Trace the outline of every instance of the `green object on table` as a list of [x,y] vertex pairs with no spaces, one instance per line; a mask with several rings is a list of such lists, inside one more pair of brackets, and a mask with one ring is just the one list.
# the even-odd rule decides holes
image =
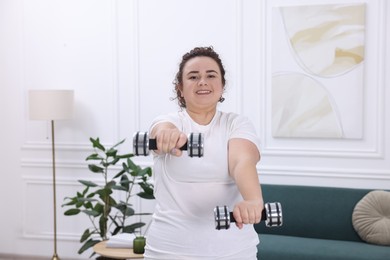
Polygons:
[[138,236],[140,237],[136,237],[133,241],[133,249],[134,253],[139,254],[143,254],[145,250],[146,238],[142,236]]

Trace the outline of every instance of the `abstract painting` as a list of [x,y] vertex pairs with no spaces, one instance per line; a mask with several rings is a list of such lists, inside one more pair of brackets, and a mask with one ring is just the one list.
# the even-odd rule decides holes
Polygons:
[[293,138],[335,138],[360,139],[363,135],[363,107],[365,27],[365,4],[340,4],[293,6],[273,7],[272,54],[272,131],[273,137]]

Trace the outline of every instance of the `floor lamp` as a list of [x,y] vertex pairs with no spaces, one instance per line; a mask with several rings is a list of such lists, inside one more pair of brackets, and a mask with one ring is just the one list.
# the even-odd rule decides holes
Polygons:
[[54,121],[57,120],[62,120],[71,118],[73,113],[73,97],[74,95],[73,90],[29,90],[29,114],[31,120],[44,120],[51,121],[51,136],[52,158],[52,169],[53,191],[53,202],[54,224],[54,252],[52,260],[58,260],[60,259],[57,253],[57,227],[56,204],[56,191],[55,154]]

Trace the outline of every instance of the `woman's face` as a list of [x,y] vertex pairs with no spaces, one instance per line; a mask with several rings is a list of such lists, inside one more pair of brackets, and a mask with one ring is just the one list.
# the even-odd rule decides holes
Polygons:
[[218,64],[212,58],[200,56],[188,60],[183,69],[183,84],[181,90],[181,95],[185,100],[187,109],[192,110],[206,110],[215,109],[218,102],[223,93],[222,76]]

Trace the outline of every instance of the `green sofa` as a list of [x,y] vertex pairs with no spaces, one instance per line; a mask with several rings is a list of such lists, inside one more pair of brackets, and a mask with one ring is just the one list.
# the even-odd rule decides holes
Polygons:
[[263,260],[331,260],[390,260],[390,246],[382,246],[367,243],[360,239],[352,224],[352,215],[355,205],[371,190],[359,189],[303,186],[262,184],[263,198],[267,202],[280,202],[283,210],[283,227],[266,228],[264,223],[255,224],[255,228],[259,235],[260,241],[257,258]]

